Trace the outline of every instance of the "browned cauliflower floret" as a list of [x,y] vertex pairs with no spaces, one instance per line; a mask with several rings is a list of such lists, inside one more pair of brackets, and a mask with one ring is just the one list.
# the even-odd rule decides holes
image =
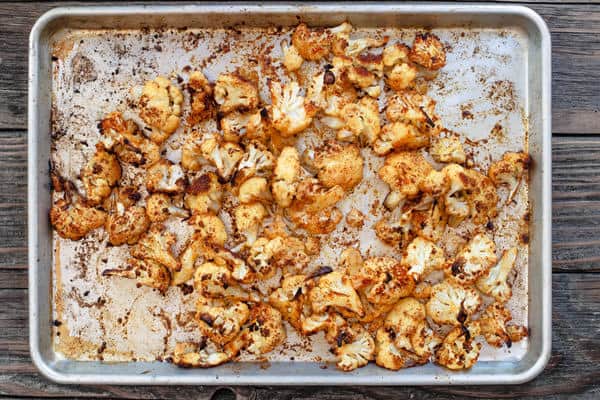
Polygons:
[[306,247],[303,241],[297,238],[285,235],[287,236],[279,236],[272,239],[260,238],[253,243],[248,256],[247,261],[257,273],[259,277],[267,278],[273,275],[278,268],[295,273],[301,273],[306,267],[310,260]]
[[105,229],[108,235],[109,241],[113,246],[118,246],[126,243],[130,245],[137,243],[141,235],[147,231],[151,222],[144,207],[136,206],[132,204],[133,202],[127,197],[127,193],[139,197],[134,188],[121,188],[119,194],[116,189],[107,202],[109,203],[109,213],[105,225]]
[[133,121],[124,119],[120,112],[113,112],[109,114],[100,122],[99,127],[102,134],[101,141],[105,148],[115,153],[120,161],[137,166],[148,167],[156,163],[160,158],[160,147],[148,139],[141,133],[138,127]]
[[[379,84],[379,79],[378,75],[359,63],[352,60],[351,58],[343,56],[334,57],[332,61],[333,69],[340,80],[344,80],[350,83],[357,88],[363,91],[370,96],[376,98],[381,94],[381,88]],[[377,56],[378,62],[377,67],[382,66],[381,61],[381,56]]]
[[195,317],[202,335],[207,337],[213,342],[218,345],[224,345],[235,338],[239,333],[250,316],[250,312],[248,307],[245,303],[238,301],[216,300],[200,297],[196,304],[196,313]]
[[208,368],[216,366],[228,361],[231,357],[229,355],[221,351],[214,349],[209,349],[204,342],[200,344],[188,342],[176,343],[172,358],[172,363],[178,366],[186,368]]
[[479,290],[483,293],[494,298],[497,302],[504,303],[508,301],[512,295],[511,285],[507,282],[508,276],[514,267],[517,254],[517,247],[505,251],[496,266],[492,267],[477,280],[476,285]]
[[325,188],[315,179],[311,178],[301,182],[298,186],[295,199],[288,211],[288,215],[291,221],[298,227],[304,229],[308,232],[314,234],[320,234],[329,233],[333,231],[342,218],[342,214],[334,205],[344,197],[344,190],[339,186],[335,186],[329,189]]
[[255,202],[266,202],[271,200],[272,198],[266,178],[262,177],[252,177],[241,184],[239,188],[238,197],[240,202],[244,204]]
[[444,251],[432,242],[426,239],[417,236],[406,248],[402,260],[402,264],[408,268],[408,275],[412,277],[417,282],[424,278],[434,270],[440,269],[444,266],[445,260]]
[[273,170],[275,162],[275,159],[271,152],[263,145],[259,142],[253,141],[246,147],[246,151],[243,157],[238,164],[235,176],[235,182],[239,184],[243,182],[247,179],[254,176],[270,176]]
[[351,275],[354,287],[358,287],[365,295],[366,300],[374,304],[383,305],[396,303],[399,299],[410,295],[415,285],[413,280],[407,273],[407,268],[402,265],[401,262],[391,257],[384,256],[382,257],[373,257],[365,260],[357,275]]
[[234,211],[234,218],[237,231],[246,237],[246,245],[249,247],[257,240],[259,231],[262,226],[262,221],[267,217],[268,213],[264,205],[259,202],[253,202],[255,203],[241,204],[236,207]]
[[303,59],[311,61],[318,61],[329,54],[331,45],[328,32],[324,29],[320,28],[311,29],[305,24],[301,22],[295,29],[291,39],[293,46],[297,52]]
[[179,88],[175,87],[166,77],[158,76],[155,80],[146,82],[143,87],[141,96],[139,100],[140,116],[151,128],[149,136],[152,141],[160,145],[173,134],[179,126],[183,96]]
[[135,279],[139,285],[148,286],[157,289],[162,295],[166,292],[169,286],[171,279],[171,274],[169,270],[165,265],[150,259],[145,259],[129,258],[127,267],[123,269],[108,269],[103,271],[102,276],[116,276],[131,279]]
[[415,234],[433,242],[437,242],[441,240],[445,231],[447,224],[447,214],[445,213],[443,204],[439,201],[434,201],[429,208],[424,210],[413,210],[410,214],[410,222]]
[[187,242],[185,248],[179,257],[181,268],[173,273],[173,285],[179,285],[184,283],[193,277],[194,272],[196,268],[196,263],[200,257],[209,253],[207,246],[210,246],[210,242],[205,243],[205,237],[200,233],[195,233]]
[[267,108],[261,108],[263,109],[246,112],[236,111],[226,114],[218,121],[223,134],[223,138],[227,141],[236,142],[250,140],[256,140],[266,144],[270,140],[273,134],[273,130],[269,116],[269,112]]
[[357,209],[353,208],[347,213],[346,218],[346,222],[348,226],[359,229],[363,227],[364,223],[365,215]]
[[315,170],[320,183],[327,188],[338,186],[342,187],[346,191],[350,191],[361,182],[363,174],[363,169],[364,161],[360,153],[360,149],[355,144],[342,144],[333,140],[327,140],[324,145],[314,150],[309,152],[309,163]]
[[214,98],[219,107],[219,111],[223,113],[228,113],[235,110],[250,110],[256,108],[259,102],[258,89],[252,76],[242,76],[242,73],[239,71],[234,73],[223,73],[219,75],[216,81],[214,89]]
[[306,295],[308,291],[308,286],[305,275],[291,275],[285,277],[282,281],[280,287],[273,291],[269,296],[269,304],[277,309],[281,313],[283,318],[298,331],[302,333],[302,323],[303,311],[306,300]]
[[432,99],[415,91],[404,91],[391,97],[388,101],[386,109],[386,115],[389,121],[394,122],[402,122],[413,126],[418,129],[421,133],[431,138],[437,136],[441,130],[441,126],[439,118],[435,111],[436,102]]
[[350,39],[350,34],[352,30],[352,26],[349,23],[345,22],[340,25],[330,29],[330,31],[333,35],[332,40],[333,38],[332,49],[334,54],[338,56],[354,57],[359,56],[365,49],[382,47],[388,42],[389,38],[385,36],[381,38],[375,38],[363,37],[354,39]]
[[437,36],[431,33],[422,33],[416,35],[409,56],[410,60],[430,70],[437,70],[443,67],[446,62],[446,55],[444,47]]
[[239,335],[225,346],[226,352],[232,356],[236,356],[241,350],[245,350],[254,355],[263,355],[270,352],[286,340],[286,333],[283,324],[281,313],[274,308],[264,303],[258,303],[251,308],[249,318]]
[[290,206],[295,196],[300,177],[301,168],[300,161],[300,157],[297,150],[293,147],[284,147],[276,161],[274,172],[272,187],[272,191],[274,199],[279,206],[284,208]]
[[407,199],[411,199],[419,194],[419,185],[433,169],[420,152],[416,152],[401,151],[392,154],[386,157],[384,164],[378,171],[379,177],[390,186],[390,192],[385,199],[384,203],[387,208],[391,210],[397,207],[401,207]]
[[271,117],[273,125],[283,137],[289,137],[301,132],[309,126],[316,111],[316,109],[312,103],[304,98],[300,92],[300,87],[296,81],[292,81],[284,86],[280,82],[271,80],[269,83],[272,105],[271,112]]
[[201,71],[194,71],[190,74],[187,86],[190,96],[191,109],[188,121],[190,125],[194,125],[200,122],[215,117],[215,108],[213,94],[213,90],[208,80]]
[[197,171],[201,169],[202,165],[209,164],[215,167],[220,177],[227,181],[230,180],[244,154],[243,150],[235,143],[222,141],[220,137],[214,134],[208,134],[202,135],[198,132],[193,132],[188,138],[182,149],[182,157],[181,164],[186,170]]
[[339,340],[334,350],[335,355],[339,358],[336,365],[341,371],[351,371],[364,366],[370,361],[374,359],[375,351],[375,343],[369,332],[364,329],[360,324],[354,324],[348,329],[344,330],[345,334],[338,336]]
[[220,210],[223,194],[221,185],[216,174],[212,172],[207,172],[191,181],[191,182],[186,189],[185,204],[188,209],[195,213],[204,213],[211,212],[216,213]]
[[197,293],[201,296],[214,299],[225,298],[230,301],[236,301],[234,300],[255,302],[259,301],[258,296],[254,293],[246,291],[240,287],[234,279],[230,270],[226,265],[220,265],[214,262],[205,262],[196,268],[194,275],[194,287]]
[[384,67],[388,67],[389,68],[399,64],[409,62],[410,47],[400,43],[394,43],[396,44],[391,44],[385,47],[382,54]]
[[470,240],[468,244],[461,249],[453,261],[448,263],[445,268],[445,275],[462,285],[470,285],[476,282],[478,278],[485,274],[496,262],[497,258],[495,254],[496,247],[494,241],[484,234],[478,234]]
[[531,162],[529,154],[522,152],[508,152],[502,155],[502,159],[493,163],[489,168],[488,175],[492,181],[496,186],[503,185],[508,185],[510,192],[506,202],[511,201],[518,189],[521,180],[523,176],[527,171]]
[[397,247],[401,249],[407,245],[414,236],[415,228],[411,219],[413,212],[409,211],[402,213],[396,209],[391,215],[389,219],[384,218],[378,221],[374,226],[375,233],[380,240],[389,245]]
[[51,223],[54,228],[61,237],[73,240],[79,240],[91,231],[104,225],[106,218],[106,213],[102,211],[89,206],[79,198],[74,201],[68,198],[56,200],[51,208],[50,213],[50,217]]
[[417,69],[409,60],[410,48],[403,44],[397,43],[396,44],[387,46],[383,52],[383,63],[385,68],[386,82],[393,90],[399,91],[413,87],[417,74]]
[[302,65],[304,60],[295,46],[284,41],[282,44],[283,59],[282,61],[284,66],[288,72],[292,72],[296,71],[300,69]]
[[436,352],[435,357],[436,363],[451,370],[469,369],[476,363],[482,346],[481,343],[475,342],[474,339],[479,333],[478,324],[473,324],[466,327],[464,326],[455,327],[447,334],[442,343]]
[[145,233],[135,246],[131,248],[130,252],[132,256],[141,259],[152,260],[166,266],[172,272],[176,271],[180,269],[180,263],[173,255],[171,250],[176,241],[176,237],[172,232],[165,231],[164,227],[155,224],[149,231]]
[[412,125],[406,124],[402,122],[394,122],[383,126],[380,137],[373,143],[373,150],[379,155],[385,155],[389,153],[393,150],[412,150],[427,146],[429,143],[430,137],[426,134],[420,131]]
[[360,101],[347,104],[343,109],[342,113],[345,121],[343,128],[338,131],[337,136],[338,140],[352,142],[357,141],[371,146],[379,137],[381,129],[380,124],[379,109],[377,101],[371,97],[365,96]]
[[316,313],[321,313],[326,312],[329,308],[343,313],[348,313],[362,317],[364,312],[359,296],[352,286],[350,279],[339,271],[333,271],[325,275],[320,276],[314,288],[311,289],[308,295],[312,310]]
[[102,144],[98,144],[94,155],[82,170],[80,176],[85,190],[87,203],[90,205],[97,205],[110,195],[112,188],[121,177],[121,167],[116,157],[112,154],[106,151]]
[[148,191],[152,192],[175,193],[182,193],[186,185],[186,177],[180,166],[162,158],[161,160],[149,169],[146,176],[145,181]]
[[476,290],[470,287],[464,287],[456,283],[449,281],[444,281],[432,287],[431,292],[431,297],[426,305],[427,313],[432,320],[439,324],[458,325],[462,324],[473,314],[478,310],[482,303],[482,299]]
[[[487,307],[478,320],[481,332],[487,343],[495,347],[500,347],[506,344],[510,347],[512,344],[514,335],[509,332],[509,328],[512,327],[511,331],[514,331],[514,328],[523,329],[523,327],[509,326],[507,324],[512,318],[510,312],[506,309],[502,303],[494,302]],[[522,337],[516,337],[516,339],[522,339]]]
[[429,151],[431,155],[437,162],[448,163],[454,163],[463,164],[466,160],[466,155],[464,149],[460,140],[454,137],[445,137],[434,141],[430,147]]
[[189,217],[190,213],[185,209],[173,205],[172,200],[169,196],[163,193],[155,193],[146,198],[146,212],[149,219],[152,223],[163,222],[172,216],[183,218]]

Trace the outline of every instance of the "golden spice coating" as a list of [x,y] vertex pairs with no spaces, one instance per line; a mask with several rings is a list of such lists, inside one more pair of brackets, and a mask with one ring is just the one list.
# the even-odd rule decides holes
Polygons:
[[394,150],[415,150],[429,145],[430,137],[426,134],[418,130],[415,126],[403,123],[404,122],[395,122],[384,125],[382,129],[379,137],[373,144],[373,149],[375,153],[382,156],[387,154]]
[[417,282],[428,275],[434,270],[440,269],[444,266],[445,260],[444,251],[432,242],[421,237],[416,237],[407,247],[404,252],[402,260],[402,264],[409,269],[408,270],[407,274]]
[[188,224],[192,226],[194,230],[200,234],[205,242],[208,243],[219,246],[223,246],[227,239],[227,234],[225,226],[220,218],[216,215],[210,212],[205,213],[194,213],[188,220]]
[[462,285],[470,285],[476,282],[479,277],[486,273],[497,260],[495,253],[496,248],[493,240],[484,234],[477,234],[461,249],[453,261],[449,262],[445,268],[445,273],[447,277]]
[[419,185],[431,171],[432,167],[423,156],[420,152],[400,151],[387,156],[383,166],[379,169],[378,174],[383,181],[389,185],[390,191],[385,200],[385,206],[389,209],[393,209],[397,207],[401,207],[406,200],[414,197],[419,194]]
[[508,282],[508,277],[514,267],[517,254],[517,247],[505,251],[496,265],[488,269],[476,282],[476,287],[483,293],[494,298],[497,302],[504,303],[508,301],[512,295],[512,290],[511,286]]
[[437,350],[435,356],[435,362],[440,365],[451,370],[469,369],[476,363],[482,346],[481,343],[475,342],[474,339],[478,334],[478,325],[474,324],[466,327],[462,326],[453,328],[446,336],[440,346]]
[[410,60],[430,70],[437,70],[446,65],[446,54],[444,46],[436,35],[431,33],[422,33],[416,35],[409,56]]
[[163,222],[172,216],[183,218],[187,218],[190,214],[189,211],[183,208],[173,205],[172,199],[166,194],[162,193],[154,193],[146,199],[146,206],[145,211],[151,223]]
[[304,130],[312,123],[312,119],[317,110],[313,104],[305,99],[300,92],[300,87],[296,81],[290,81],[286,86],[277,81],[271,80],[269,83],[269,87],[272,105],[271,110],[271,116],[272,124],[282,137],[289,137],[297,134]]
[[195,316],[199,329],[203,336],[207,337],[214,343],[222,346],[234,339],[239,333],[250,316],[250,311],[247,305],[240,301],[234,301],[230,302],[214,300],[200,297],[196,304],[196,312]]
[[238,111],[234,111],[223,116],[218,120],[223,136],[224,140],[234,142],[253,140],[259,141],[264,144],[268,142],[273,135],[274,130],[269,119],[269,111],[266,107],[261,109],[246,112]]
[[401,91],[410,88],[414,87],[417,74],[417,69],[414,65],[407,63],[402,63],[392,67],[392,69],[386,72],[386,82],[389,87],[396,91]]
[[426,305],[427,313],[432,320],[439,324],[458,325],[462,324],[481,307],[482,300],[478,292],[474,289],[470,287],[464,287],[451,281],[446,280],[433,286],[431,290],[431,297]]
[[410,216],[411,226],[415,234],[433,242],[437,242],[441,240],[446,229],[447,223],[447,215],[444,210],[442,203],[438,201],[434,201],[428,209],[422,210],[416,210],[412,211]]
[[151,128],[149,136],[152,141],[160,145],[172,135],[178,127],[180,122],[181,108],[183,101],[183,96],[180,90],[165,77],[159,76],[153,80],[145,83],[139,100],[140,116]]
[[182,155],[181,164],[183,168],[192,171],[196,171],[200,170],[202,166],[208,164],[215,167],[220,177],[226,181],[230,180],[238,164],[243,157],[244,153],[240,146],[235,143],[231,142],[222,141],[220,136],[211,133],[207,134],[202,134],[196,131],[191,134],[186,140],[182,148]]
[[95,153],[82,170],[80,176],[86,195],[86,200],[89,205],[99,205],[104,199],[110,195],[112,188],[121,177],[121,167],[115,155],[107,152],[102,144],[97,144]]
[[384,66],[389,68],[399,64],[409,62],[410,48],[404,44],[398,43],[393,43],[395,44],[390,44],[385,47],[382,53]]
[[259,99],[257,86],[254,77],[249,74],[246,76],[240,71],[233,73],[223,73],[219,75],[215,83],[214,92],[214,98],[219,107],[220,113],[228,113],[235,110],[251,110],[258,106]]
[[216,113],[216,109],[213,96],[213,90],[208,80],[201,71],[194,71],[190,74],[187,88],[190,94],[190,114],[188,118],[188,123],[191,125],[195,125],[202,121],[210,119],[214,117]]
[[221,351],[210,349],[205,344],[201,344],[189,342],[176,343],[172,358],[172,363],[181,367],[188,368],[207,368],[217,366],[229,360],[231,356]]
[[463,164],[466,160],[466,155],[462,144],[458,138],[452,137],[447,137],[435,140],[430,147],[429,152],[436,162]]
[[205,213],[209,212],[217,213],[220,209],[223,195],[222,186],[219,182],[216,174],[212,172],[207,172],[192,180],[186,189],[185,199],[184,201],[187,208],[193,212],[198,213]]
[[187,181],[186,176],[180,166],[162,158],[158,163],[150,167],[146,175],[145,181],[148,191],[152,192],[175,193],[180,193],[184,191]]
[[151,222],[144,207],[134,206],[125,208],[121,203],[117,203],[115,208],[110,211],[106,220],[105,227],[105,231],[108,233],[109,241],[112,245],[117,246],[124,244],[134,245],[148,229]]
[[89,206],[78,198],[74,203],[66,199],[56,200],[50,210],[50,220],[53,227],[61,237],[73,240],[79,240],[91,231],[104,225],[107,216],[105,212]]
[[409,296],[414,288],[414,282],[411,277],[407,275],[407,268],[404,267],[399,260],[391,257],[384,256],[382,257],[373,257],[365,259],[358,272],[350,275],[354,287],[364,294],[367,301],[376,305],[387,305],[396,303],[400,298]]
[[311,151],[310,164],[316,171],[319,182],[325,187],[328,188],[339,186],[346,191],[350,191],[362,181],[364,160],[361,155],[360,150],[355,144],[342,144],[333,140],[328,140],[321,146]]
[[276,161],[275,166],[272,187],[272,192],[276,203],[283,208],[290,206],[295,196],[300,178],[301,167],[300,162],[300,157],[298,151],[293,147],[284,147]]
[[304,60],[317,61],[323,58],[329,54],[331,45],[328,33],[325,29],[320,28],[310,29],[306,24],[302,23],[295,28],[291,38],[292,44],[296,51]]
[[160,150],[159,146],[148,139],[141,133],[137,125],[131,120],[126,120],[120,112],[111,112],[100,122],[99,126],[102,136],[100,140],[106,149],[115,153],[121,162],[122,162],[146,168],[151,166],[160,160]]
[[333,271],[329,273],[319,277],[315,286],[310,290],[308,295],[312,310],[316,313],[322,313],[330,309],[342,312],[348,312],[356,315],[360,317],[364,315],[364,311],[359,296],[352,286],[350,279],[339,271]]
[[332,232],[335,228],[342,218],[342,214],[334,205],[344,197],[344,191],[339,185],[328,189],[322,186],[316,179],[311,178],[300,182],[297,188],[296,197],[291,206],[287,211],[288,217],[296,226],[313,234],[323,234]]
[[277,309],[285,320],[298,331],[302,332],[302,326],[303,310],[306,303],[306,299],[310,282],[307,282],[307,275],[291,275],[283,278],[281,286],[273,291],[269,296],[268,300],[270,305]]
[[527,173],[531,160],[529,154],[522,152],[508,152],[502,155],[502,159],[493,163],[490,167],[488,172],[488,176],[496,186],[505,185],[509,187],[510,192],[507,200],[511,201],[519,186],[519,184],[523,176]]
[[156,289],[162,294],[164,295],[170,284],[171,278],[171,274],[169,270],[165,265],[150,259],[144,259],[130,258],[127,263],[127,267],[123,269],[108,269],[103,271],[102,276],[117,276],[136,280],[138,284],[150,287]]
[[174,256],[172,252],[172,246],[176,243],[176,238],[174,234],[165,230],[164,226],[156,225],[145,233],[135,246],[131,248],[130,252],[132,256],[141,259],[148,259],[159,263],[165,266],[172,272],[176,271],[180,269],[180,263]]

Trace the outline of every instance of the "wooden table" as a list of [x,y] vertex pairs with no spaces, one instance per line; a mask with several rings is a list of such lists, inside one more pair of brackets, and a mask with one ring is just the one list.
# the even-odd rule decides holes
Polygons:
[[553,346],[552,357],[546,370],[534,381],[520,386],[375,388],[356,387],[340,388],[284,388],[254,387],[223,389],[208,387],[155,387],[65,386],[53,384],[39,375],[30,360],[28,345],[26,212],[27,160],[26,102],[27,94],[27,44],[30,28],[39,15],[59,3],[0,3],[0,397],[45,397],[78,398],[84,397],[127,398],[241,399],[356,398],[366,399],[385,397],[425,399],[450,399],[468,397],[501,398],[534,397],[600,399],[600,1],[585,3],[558,2],[525,4],[537,11],[547,22],[552,32],[553,60],[553,296]]

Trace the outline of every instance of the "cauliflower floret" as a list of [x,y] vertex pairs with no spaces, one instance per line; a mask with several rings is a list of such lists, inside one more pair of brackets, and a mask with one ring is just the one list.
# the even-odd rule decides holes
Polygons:
[[107,269],[102,272],[102,276],[116,276],[131,279],[135,279],[139,285],[148,286],[157,289],[160,293],[164,295],[168,288],[171,280],[171,274],[169,270],[165,265],[150,259],[144,259],[130,258],[127,263],[127,267],[123,269]]
[[482,303],[482,299],[476,290],[470,287],[464,287],[456,283],[446,280],[433,286],[431,290],[431,297],[426,305],[427,313],[437,324],[459,325],[463,324],[467,319],[478,310]]
[[182,193],[186,185],[186,177],[180,166],[162,158],[161,160],[150,168],[147,173],[145,180],[146,186],[149,192]]
[[227,141],[236,142],[248,140],[256,140],[265,143],[271,138],[273,129],[269,120],[269,112],[267,108],[261,108],[263,109],[247,112],[234,111],[223,116],[218,121],[220,128],[223,133],[223,138]]
[[226,352],[232,356],[238,355],[241,350],[245,350],[254,355],[263,355],[270,352],[286,340],[286,333],[283,324],[281,313],[274,308],[264,303],[257,303],[250,311],[250,316],[239,335],[225,346]]
[[250,312],[248,307],[245,303],[238,301],[221,301],[200,297],[196,304],[196,313],[195,318],[201,333],[217,345],[224,345],[235,338],[239,333],[250,316]]
[[100,204],[104,199],[110,195],[111,189],[121,177],[121,167],[116,157],[112,154],[107,152],[102,144],[98,144],[94,155],[82,170],[80,175],[86,194],[87,203],[92,206]]
[[186,282],[192,278],[196,268],[195,266],[200,257],[209,253],[207,247],[210,243],[205,244],[205,236],[200,233],[195,233],[187,242],[185,248],[179,257],[179,259],[181,266],[180,270],[174,272],[173,277],[173,285],[176,286]]
[[444,47],[437,36],[431,33],[422,33],[416,35],[409,56],[410,60],[430,70],[437,70],[443,67],[446,62],[446,55]]
[[173,205],[170,197],[163,193],[154,193],[146,199],[146,210],[147,216],[152,223],[163,222],[172,216],[183,218],[187,218],[191,214],[187,210]]
[[462,285],[470,285],[476,282],[478,278],[487,272],[490,267],[496,263],[497,259],[495,252],[496,247],[494,241],[484,234],[478,234],[473,237],[469,243],[460,250],[453,262],[449,262],[445,268],[445,275]]
[[312,123],[312,118],[316,112],[314,105],[303,97],[300,92],[300,87],[296,81],[292,81],[283,87],[280,82],[271,80],[269,86],[272,104],[271,113],[272,124],[279,132],[284,137],[290,137],[306,129]]
[[145,233],[135,246],[131,248],[130,252],[132,256],[141,259],[149,259],[164,265],[172,272],[179,270],[181,266],[179,262],[173,255],[171,249],[176,241],[176,237],[173,233],[166,231],[161,225],[156,225],[151,227],[149,231]]
[[240,203],[246,204],[258,201],[259,202],[269,202],[272,198],[271,193],[269,189],[267,180],[263,177],[252,177],[240,185],[239,190],[238,196]]
[[182,156],[181,165],[186,169],[192,171],[196,171],[200,170],[203,164],[210,164],[217,168],[218,175],[226,181],[230,180],[238,164],[244,155],[244,153],[240,146],[231,142],[223,142],[217,135],[213,134],[202,135],[198,132],[193,132],[188,138],[182,149]]
[[290,206],[296,193],[301,171],[300,158],[297,150],[293,147],[284,147],[276,161],[273,180],[272,189],[273,196],[277,204],[283,208]]
[[370,361],[374,359],[375,351],[375,342],[369,333],[359,324],[353,324],[347,332],[351,333],[342,336],[338,343],[338,347],[334,348],[334,352],[339,358],[336,366],[343,371],[351,371],[364,366]]
[[470,189],[471,213],[471,217],[474,223],[480,225],[484,225],[491,219],[495,218],[498,213],[497,207],[498,199],[498,195],[495,187],[491,180],[485,175],[473,169],[468,169],[467,173],[470,177],[473,185]]
[[343,114],[345,121],[343,128],[338,131],[337,136],[338,140],[353,142],[357,140],[361,143],[372,145],[378,139],[381,130],[380,123],[379,110],[377,100],[371,97],[365,96],[360,101],[347,104],[343,109]]
[[319,277],[317,284],[309,292],[308,296],[313,312],[318,313],[326,312],[330,308],[334,309],[341,312],[347,312],[360,317],[364,316],[364,311],[359,296],[352,286],[350,279],[337,270]]
[[517,247],[505,251],[496,266],[492,267],[477,280],[476,285],[479,290],[483,293],[494,298],[497,302],[504,303],[508,301],[512,295],[512,290],[510,285],[507,281],[508,276],[514,267],[517,254]]
[[241,204],[236,207],[234,211],[234,215],[235,225],[238,232],[245,236],[246,240],[246,246],[251,247],[256,240],[264,218],[268,216],[268,212],[264,206],[264,205],[259,202],[253,202],[255,203]]
[[272,239],[260,238],[253,243],[247,260],[260,277],[265,279],[270,277],[275,273],[278,268],[296,273],[302,272],[306,267],[310,260],[306,247],[303,241],[297,238],[285,235],[287,236],[279,236]]
[[444,211],[444,207],[441,201],[434,200],[429,208],[424,210],[413,210],[410,215],[410,222],[415,234],[433,242],[437,242],[441,240],[445,231],[447,224],[447,215]]
[[282,43],[283,60],[283,64],[285,68],[286,68],[288,72],[292,72],[296,71],[300,69],[302,65],[304,60],[300,54],[298,50],[294,45],[290,45],[286,42]]
[[303,59],[311,61],[317,61],[325,57],[329,54],[331,45],[328,33],[326,30],[321,28],[309,29],[307,25],[301,22],[295,29],[291,39],[292,44],[296,51]]
[[374,257],[366,259],[362,265],[358,274],[352,276],[353,287],[358,287],[365,296],[366,300],[373,304],[380,305],[387,305],[396,303],[399,299],[410,295],[415,285],[413,279],[407,274],[408,270],[397,259],[390,257],[385,256],[381,257]]
[[215,108],[213,94],[213,90],[208,80],[201,71],[194,71],[190,74],[187,88],[190,94],[190,104],[191,108],[188,123],[191,125],[195,125],[202,121],[209,119],[214,118],[215,114]]
[[[347,82],[362,90],[370,96],[376,98],[380,95],[381,91],[377,74],[372,72],[366,67],[362,65],[358,62],[354,62],[351,58],[343,56],[333,58],[332,63],[335,72],[334,76],[338,76],[339,80]],[[382,66],[381,61],[381,57],[377,55],[379,62],[375,67],[378,73],[378,67]],[[367,64],[368,67],[373,67]]]
[[114,151],[120,161],[137,166],[146,167],[151,166],[160,160],[160,147],[148,139],[141,133],[137,125],[132,120],[125,120],[120,112],[111,112],[100,122],[99,126],[102,136],[100,140],[107,150]]
[[407,63],[409,60],[410,48],[404,44],[398,43],[394,43],[396,44],[386,46],[384,49],[382,54],[384,67],[390,68],[396,65],[403,63]]
[[249,110],[256,108],[259,101],[258,91],[254,77],[250,76],[242,76],[241,71],[233,73],[223,73],[219,75],[216,81],[214,89],[214,98],[219,107],[219,111],[225,114],[238,109]]
[[411,215],[412,217],[412,211],[404,212],[397,216],[399,208],[396,208],[389,219],[390,220],[382,219],[375,224],[374,227],[375,232],[378,238],[389,245],[397,247],[401,249],[409,243],[414,236],[415,227],[413,225]]
[[507,185],[510,191],[507,199],[507,203],[511,201],[519,187],[519,184],[523,176],[527,171],[531,162],[529,154],[522,152],[508,152],[502,155],[502,159],[493,163],[489,168],[488,175],[492,181],[496,186],[503,185]]
[[391,97],[388,101],[386,109],[386,115],[389,121],[394,122],[402,122],[416,127],[421,133],[431,137],[437,136],[441,130],[440,120],[435,111],[436,102],[432,99],[415,91],[404,91]]
[[357,209],[353,208],[347,213],[346,218],[346,224],[351,227],[359,229],[363,227],[364,223],[365,215]]
[[419,193],[419,185],[433,169],[420,152],[414,152],[402,151],[388,155],[385,160],[384,165],[379,169],[378,174],[383,181],[388,184],[390,188],[390,192],[386,197],[384,203],[387,208],[391,210],[397,207],[401,208],[406,200],[416,197]]
[[206,244],[208,243],[219,246],[223,246],[227,239],[227,234],[225,226],[221,219],[216,215],[210,212],[206,213],[194,213],[188,220],[188,224],[192,226],[202,237]]
[[444,251],[429,240],[417,236],[406,248],[402,260],[402,264],[408,268],[408,275],[412,277],[417,282],[428,275],[434,270],[441,269],[445,262]]
[[333,231],[342,218],[342,214],[334,205],[344,197],[344,190],[339,186],[335,186],[329,189],[325,188],[315,179],[311,178],[301,182],[297,187],[296,198],[288,210],[288,216],[293,223],[300,228],[305,230],[310,233],[317,234],[329,233]]
[[402,122],[394,122],[383,126],[380,137],[373,143],[373,149],[375,153],[382,156],[387,154],[394,150],[413,150],[429,145],[430,137],[426,134],[420,131],[412,125],[406,124]]
[[105,225],[105,230],[108,234],[109,242],[116,247],[126,243],[130,245],[137,243],[140,238],[148,229],[151,222],[144,207],[129,205],[130,201],[123,202],[118,199],[118,195],[115,190],[109,201],[110,205],[110,210]]
[[352,27],[348,24],[345,26],[341,26],[336,36],[336,40],[334,46],[334,53],[338,56],[355,57],[360,55],[365,50],[371,48],[376,48],[385,46],[389,39],[387,36],[380,38],[367,38],[349,39],[350,30],[346,28],[348,26]]
[[102,211],[89,206],[79,198],[73,202],[67,195],[65,198],[56,201],[51,208],[50,213],[51,224],[61,237],[73,240],[79,240],[91,231],[105,225],[106,213]]
[[247,179],[254,176],[270,176],[273,170],[275,159],[271,152],[267,150],[265,146],[258,142],[252,142],[246,147],[246,152],[238,165],[234,181],[237,183],[242,183]]
[[460,140],[454,137],[447,137],[445,138],[441,138],[433,142],[429,150],[431,155],[435,161],[443,163],[454,163],[463,164],[466,160],[466,155],[464,149]]
[[413,87],[417,76],[417,69],[414,65],[407,63],[400,63],[402,64],[394,65],[390,70],[386,72],[386,82],[389,87],[396,91],[401,91]]
[[342,144],[333,140],[327,140],[324,145],[314,150],[309,152],[310,165],[316,170],[318,179],[323,186],[327,188],[338,186],[342,187],[346,191],[350,191],[361,182],[363,174],[363,169],[364,161],[360,153],[360,149],[355,144]]
[[223,194],[222,187],[216,174],[212,172],[207,172],[192,181],[186,189],[185,202],[186,207],[195,213],[204,213],[211,212],[216,213],[220,210]]
[[230,359],[229,355],[223,352],[208,348],[205,343],[199,344],[188,342],[176,343],[172,359],[172,361],[175,365],[186,368],[207,368],[217,366],[229,360]]
[[257,302],[261,300],[255,293],[246,291],[240,287],[234,279],[230,270],[226,265],[220,265],[215,262],[205,262],[196,268],[194,275],[194,287],[197,293],[201,296],[214,299],[222,298],[226,298],[230,301],[238,300],[242,301]]
[[306,299],[306,295],[308,292],[308,286],[305,275],[292,275],[284,278],[281,283],[281,286],[272,292],[269,296],[268,300],[270,305],[277,309],[281,313],[283,318],[298,331],[302,332],[302,324],[303,310]]
[[165,77],[160,76],[151,81],[147,81],[144,85],[141,96],[139,100],[140,116],[151,128],[149,136],[152,141],[160,145],[173,134],[179,126],[183,96],[179,88],[175,86]]
[[482,345],[474,341],[474,337],[479,334],[477,325],[465,327],[463,326],[456,327],[449,332],[444,339],[441,345],[436,352],[435,359],[436,363],[451,370],[469,369],[477,362]]

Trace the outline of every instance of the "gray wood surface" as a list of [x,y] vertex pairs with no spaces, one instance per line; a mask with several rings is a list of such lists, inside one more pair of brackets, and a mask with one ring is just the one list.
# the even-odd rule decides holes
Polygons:
[[242,388],[176,387],[63,386],[54,384],[39,375],[31,363],[28,350],[26,215],[26,132],[27,40],[30,28],[37,17],[58,3],[0,3],[0,306],[0,397],[18,397],[168,399],[271,399],[275,400],[302,399],[371,399],[393,397],[399,399],[505,398],[600,399],[600,110],[600,0],[582,2],[525,3],[542,15],[551,29],[553,44],[553,244],[553,354],[549,365],[539,378],[527,384],[516,386],[465,387],[379,388],[351,387],[347,388],[251,387]]

